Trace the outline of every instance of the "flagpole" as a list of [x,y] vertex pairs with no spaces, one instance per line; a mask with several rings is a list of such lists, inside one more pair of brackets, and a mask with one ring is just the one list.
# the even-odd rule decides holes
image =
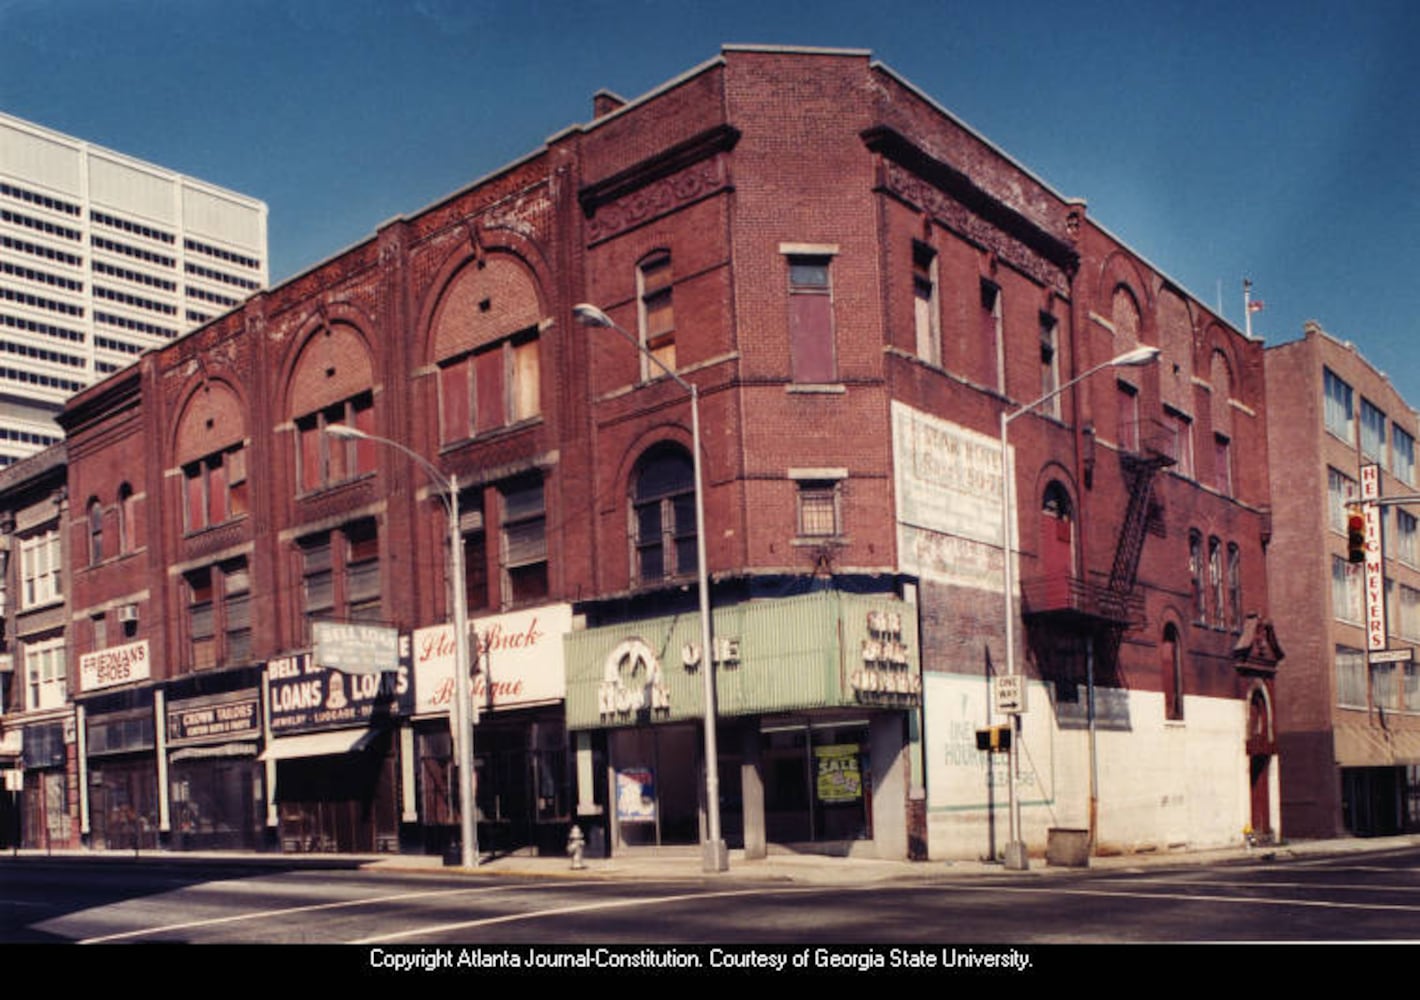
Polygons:
[[1245,333],[1249,340],[1252,338],[1251,319],[1252,312],[1250,300],[1251,283],[1250,279],[1245,278],[1243,282]]

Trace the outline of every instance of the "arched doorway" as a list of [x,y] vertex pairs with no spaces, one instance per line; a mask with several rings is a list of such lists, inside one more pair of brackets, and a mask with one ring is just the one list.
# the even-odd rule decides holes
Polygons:
[[1073,510],[1069,495],[1060,483],[1052,481],[1044,491],[1040,516],[1040,553],[1042,576],[1045,581],[1046,607],[1057,608],[1070,607],[1071,583],[1074,573],[1073,540]]
[[1275,751],[1275,740],[1266,693],[1260,688],[1254,688],[1249,699],[1246,749],[1249,757],[1250,781],[1250,824],[1254,837],[1260,840],[1271,839],[1273,832],[1271,821],[1271,765]]

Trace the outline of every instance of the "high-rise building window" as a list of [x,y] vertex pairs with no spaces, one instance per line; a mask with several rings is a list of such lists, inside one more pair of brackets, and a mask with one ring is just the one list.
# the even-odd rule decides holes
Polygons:
[[1391,472],[1400,480],[1408,485],[1415,486],[1415,438],[1397,425],[1392,424],[1391,435]]
[[23,645],[27,683],[26,696],[26,708],[30,711],[63,707],[67,698],[66,640],[61,637],[33,642],[25,641]]
[[1218,537],[1210,537],[1208,545],[1208,570],[1213,609],[1213,625],[1218,628],[1225,628],[1227,609],[1224,596],[1225,579],[1222,558],[1222,546]]
[[87,508],[88,541],[89,549],[89,566],[98,566],[104,558],[103,527],[103,507],[97,499],[91,499]]
[[798,534],[803,537],[832,537],[840,534],[839,507],[839,482],[835,480],[800,480],[797,484]]
[[1344,557],[1334,556],[1332,560],[1332,596],[1333,614],[1335,618],[1360,625],[1364,617],[1360,567],[1347,561]]
[[1243,618],[1243,608],[1240,547],[1235,543],[1228,543],[1227,548],[1227,563],[1226,567],[1228,598],[1228,627],[1235,632],[1241,630]]
[[1346,505],[1357,497],[1358,485],[1354,479],[1335,469],[1328,467],[1327,471],[1328,481],[1328,503],[1329,525],[1332,530],[1344,533],[1347,529],[1348,510]]
[[1361,401],[1360,414],[1361,448],[1365,456],[1377,462],[1385,462],[1386,416],[1381,410],[1363,397]]
[[1214,485],[1218,492],[1226,496],[1232,496],[1234,487],[1232,469],[1231,441],[1226,435],[1214,433]]
[[1353,391],[1351,386],[1328,369],[1324,369],[1324,422],[1327,430],[1347,443],[1354,446],[1356,442],[1353,402]]
[[1182,412],[1165,407],[1164,412],[1164,419],[1173,439],[1173,457],[1175,461],[1173,471],[1180,475],[1190,478],[1195,478],[1195,465],[1193,455],[1193,424],[1191,419]]
[[1367,708],[1366,657],[1362,651],[1344,646],[1337,646],[1335,652],[1337,702],[1340,707]]

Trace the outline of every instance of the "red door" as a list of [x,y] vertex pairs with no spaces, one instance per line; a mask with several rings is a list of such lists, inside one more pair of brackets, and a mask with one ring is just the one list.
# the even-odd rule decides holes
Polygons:
[[1040,523],[1041,565],[1046,582],[1045,595],[1046,607],[1052,609],[1065,608],[1071,605],[1070,583],[1073,576],[1072,525],[1068,512],[1049,506],[1042,510]]

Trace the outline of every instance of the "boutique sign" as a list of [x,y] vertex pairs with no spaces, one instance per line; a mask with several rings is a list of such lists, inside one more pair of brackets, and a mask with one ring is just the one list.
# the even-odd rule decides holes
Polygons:
[[[470,648],[473,672],[471,696],[480,710],[509,708],[562,701],[566,695],[563,637],[571,628],[571,605],[560,604],[479,619],[472,623]],[[455,647],[453,626],[440,624],[413,632],[413,666],[417,691],[416,714],[448,713],[453,700]]]
[[409,653],[409,636],[400,636],[400,666],[396,669],[374,674],[348,674],[316,664],[310,652],[269,660],[265,670],[268,682],[271,730],[275,734],[306,730],[350,727],[410,714],[414,702]]

